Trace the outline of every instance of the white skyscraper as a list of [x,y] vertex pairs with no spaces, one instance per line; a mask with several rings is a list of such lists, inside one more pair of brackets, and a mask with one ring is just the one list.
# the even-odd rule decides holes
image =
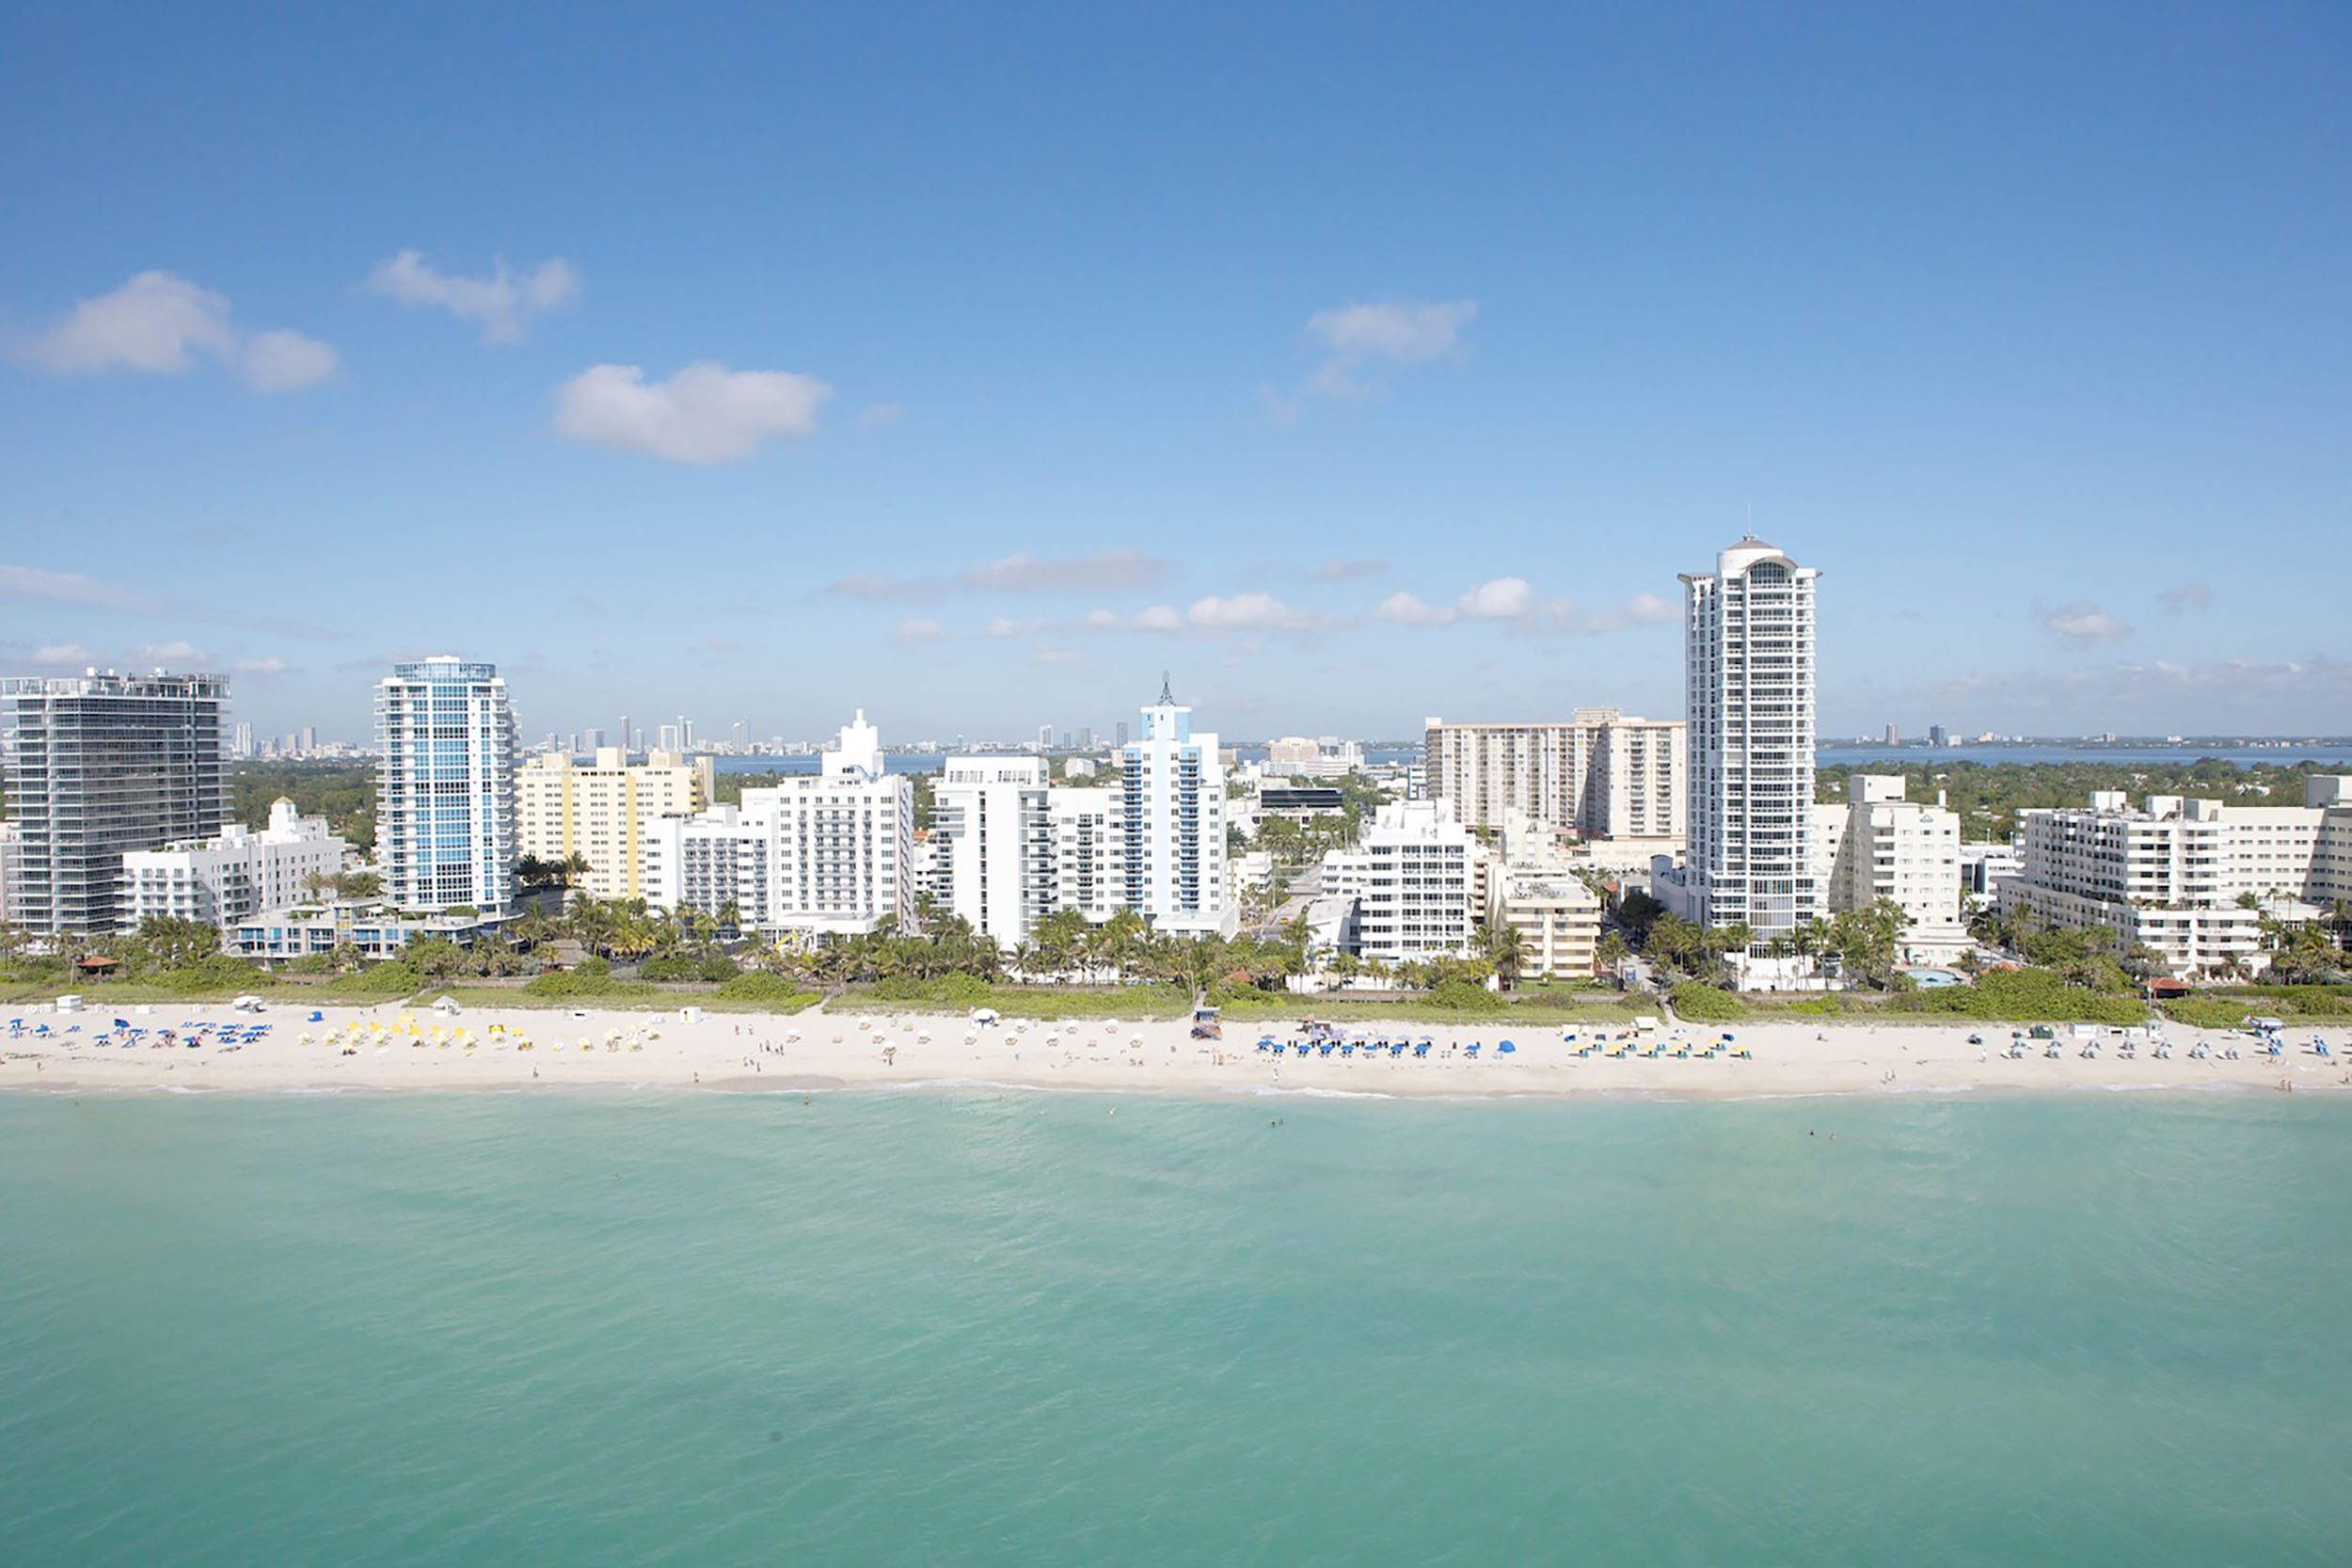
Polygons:
[[513,907],[516,846],[516,721],[505,684],[493,665],[440,656],[397,666],[376,688],[378,800],[376,840],[385,896],[396,909],[434,911],[468,906],[491,914]]
[[932,836],[947,893],[947,911],[1009,949],[1024,941],[1041,911],[1049,849],[1045,812],[1049,789],[1047,762],[1037,756],[950,757],[935,788]]
[[1747,925],[1756,948],[1816,917],[1823,906],[1811,849],[1814,780],[1817,569],[1799,566],[1782,552],[1749,536],[1722,552],[1712,575],[1685,574],[1688,727],[1688,910],[1705,926]]
[[878,731],[860,713],[839,732],[837,748],[823,752],[819,775],[791,778],[773,787],[745,789],[740,806],[720,805],[692,817],[667,816],[643,829],[642,887],[650,905],[692,909],[715,915],[731,908],[740,927],[771,935],[845,936],[907,929],[914,919],[913,792],[909,779],[887,773]]
[[1177,705],[1165,683],[1158,704],[1142,708],[1142,736],[1123,749],[1121,819],[1126,905],[1145,917],[1155,929],[1184,934],[1224,933],[1232,915],[1227,897],[1225,783],[1216,734],[1191,732],[1189,705]]

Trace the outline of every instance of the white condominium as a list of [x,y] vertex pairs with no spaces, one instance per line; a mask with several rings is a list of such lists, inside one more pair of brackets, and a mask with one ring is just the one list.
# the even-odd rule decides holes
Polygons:
[[1799,566],[1784,553],[1749,536],[1720,554],[1715,574],[1683,574],[1686,595],[1686,680],[1689,725],[1687,903],[1696,919],[1706,926],[1746,925],[1756,951],[1815,918],[1823,901],[1811,854],[1814,774],[1817,569]]
[[934,789],[930,842],[947,890],[946,911],[1009,950],[1025,941],[1041,913],[1045,897],[1049,832],[1044,822],[1049,769],[1044,758],[1034,756],[950,756]]
[[1225,934],[1235,922],[1236,907],[1228,901],[1226,883],[1226,784],[1216,735],[1190,731],[1190,706],[1176,705],[1165,685],[1159,703],[1143,708],[1141,736],[1123,749],[1121,816],[1124,902],[1157,930],[1181,934]]
[[1323,863],[1323,893],[1356,900],[1356,946],[1364,958],[1391,963],[1469,954],[1481,914],[1476,879],[1477,842],[1469,830],[1454,820],[1450,804],[1442,801],[1411,801],[1380,805],[1355,847],[1327,853]]
[[691,818],[669,817],[641,827],[644,842],[643,885],[648,904],[719,915],[731,910],[739,926],[769,935],[845,936],[911,928],[914,919],[913,796],[909,780],[885,772],[878,733],[860,713],[839,732],[838,747],[823,753],[818,776],[787,779],[776,787],[745,789],[740,806],[717,806]]
[[398,666],[377,685],[375,702],[378,751],[376,846],[385,897],[397,910],[427,912],[469,907],[485,912],[505,912],[514,905],[516,721],[505,683],[493,665],[441,656]]
[[342,868],[352,847],[330,832],[325,816],[301,816],[291,800],[280,797],[272,804],[267,827],[257,833],[233,823],[210,839],[181,842],[157,849],[127,853],[122,858],[122,887],[118,903],[119,930],[133,933],[149,918],[173,918],[227,927],[252,915],[332,896],[321,887]]
[[1434,716],[1424,722],[1423,793],[1429,799],[1452,801],[1458,820],[1472,829],[1500,830],[1512,810],[1558,831],[1591,840],[1616,840],[1639,863],[1654,853],[1679,854],[1684,847],[1685,724],[1626,717],[1613,707],[1578,708],[1568,721],[1516,723],[1450,723]]
[[657,750],[635,765],[620,748],[598,748],[592,765],[580,766],[566,752],[533,756],[516,774],[517,851],[520,856],[558,863],[576,853],[586,861],[589,870],[580,885],[598,900],[644,897],[642,868],[644,831],[662,816],[692,815],[713,804],[713,761],[707,753],[691,759]]
[[931,840],[946,910],[1009,949],[1027,940],[1040,921],[1059,911],[1073,909],[1094,923],[1104,921],[1120,907],[1124,893],[1120,797],[1113,790],[1050,785],[1046,762],[1034,756],[950,757],[935,790]]
[[0,924],[8,921],[11,903],[11,888],[15,878],[20,841],[16,823],[0,819]]
[[[2261,966],[2261,916],[2307,918],[2352,891],[2343,872],[2352,866],[2352,778],[2328,776],[2307,779],[2304,807],[2234,807],[2211,800],[2153,795],[2135,810],[2122,791],[2094,791],[2087,807],[2021,813],[2021,875],[2000,885],[2000,911],[2061,927],[2103,927],[2115,931],[2122,948],[2146,947],[2177,975],[2189,976]],[[2244,908],[2239,899],[2249,895],[2265,909]]]
[[1848,804],[1815,805],[1816,862],[1830,911],[1861,911],[1885,900],[1899,907],[1910,923],[1900,940],[1901,956],[1910,962],[1943,963],[1956,960],[1971,944],[1963,922],[1959,817],[1943,804],[1908,801],[1906,780],[1902,776],[1852,775]]

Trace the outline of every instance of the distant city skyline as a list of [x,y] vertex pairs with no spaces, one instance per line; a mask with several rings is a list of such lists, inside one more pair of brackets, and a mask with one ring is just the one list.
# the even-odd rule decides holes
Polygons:
[[1413,735],[1424,714],[1534,720],[1593,705],[1680,715],[1677,573],[1751,530],[1821,569],[1821,732],[2352,731],[2352,678],[2327,545],[2352,532],[2352,302],[2340,263],[2352,250],[2352,22],[2340,8],[1611,11],[1264,11],[866,14],[734,8],[599,18],[527,5],[478,19],[319,9],[225,31],[210,14],[94,5],[46,17],[0,57],[0,129],[20,148],[0,192],[39,231],[0,280],[0,402],[10,524],[0,545],[0,671],[197,669],[227,674],[255,735],[364,736],[371,683],[391,663],[454,649],[500,665],[527,736],[696,712],[714,733],[815,735],[862,703],[904,736],[1105,726],[1156,691],[1160,671],[1224,734]]

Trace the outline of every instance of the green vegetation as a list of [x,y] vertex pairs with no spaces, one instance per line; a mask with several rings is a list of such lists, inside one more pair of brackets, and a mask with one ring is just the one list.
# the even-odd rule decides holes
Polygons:
[[1980,975],[1973,985],[1914,991],[1890,1000],[1889,1010],[1923,1015],[1952,1016],[1995,1022],[2076,1022],[2114,1024],[2144,1023],[2149,1017],[2147,1006],[2127,990],[2093,990],[2073,983],[2058,972],[2042,969],[1995,970]]
[[761,973],[736,974],[720,985],[716,993],[719,998],[733,1002],[757,1003],[771,1010],[800,1010],[821,1000],[817,992],[804,990],[784,976]]
[[2238,1027],[2247,1016],[2272,1016],[2288,1022],[2352,1020],[2352,985],[2296,985],[2292,986],[2247,986],[2207,990],[2163,1004],[2162,1010],[2171,1020],[2197,1028],[2226,1029]]
[[1932,800],[1940,788],[1962,821],[1963,837],[1973,842],[2008,838],[2016,829],[2018,813],[2029,809],[2084,805],[2093,790],[2123,790],[2137,799],[2153,793],[2214,799],[2233,805],[2301,805],[2306,777],[2337,770],[2340,765],[2315,763],[2240,765],[2216,757],[2183,763],[1987,763],[1942,759],[1914,763],[1832,764],[1816,768],[1817,800],[1830,803],[1846,800],[1849,778],[1855,773],[1905,776],[1912,800]]
[[326,762],[242,762],[230,765],[227,773],[233,819],[255,831],[266,826],[270,806],[279,797],[290,799],[302,815],[326,816],[331,831],[364,850],[374,847],[375,774],[372,763]]
[[551,1001],[568,1001],[618,998],[651,998],[660,994],[652,985],[616,979],[608,972],[591,973],[583,966],[573,971],[544,973],[526,982],[519,990],[528,996]]
[[1749,1009],[1739,995],[1719,988],[1692,981],[1675,984],[1670,994],[1672,1008],[1677,1018],[1694,1022],[1732,1022],[1749,1017]]

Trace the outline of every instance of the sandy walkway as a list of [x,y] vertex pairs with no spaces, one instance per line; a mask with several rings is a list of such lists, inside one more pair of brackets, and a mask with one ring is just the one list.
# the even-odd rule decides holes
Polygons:
[[[1517,1051],[1501,1054],[1495,1027],[1398,1025],[1390,1037],[1434,1041],[1428,1053],[1259,1052],[1260,1035],[1293,1042],[1296,1028],[1236,1026],[1219,1045],[1193,1041],[1183,1022],[1006,1022],[993,1028],[945,1016],[709,1014],[690,1024],[676,1012],[470,1008],[453,1016],[399,1005],[322,1009],[282,1005],[243,1015],[219,1005],[160,1004],[118,1014],[0,1010],[0,1088],[227,1090],[514,1088],[658,1085],[771,1091],[979,1082],[1043,1087],[1181,1093],[1334,1091],[1386,1095],[1620,1094],[1683,1097],[2214,1086],[2352,1093],[2352,1029],[2321,1030],[2332,1055],[2318,1057],[2300,1030],[2275,1062],[2242,1037],[2172,1029],[2169,1059],[2143,1045],[2129,1058],[2110,1033],[2092,1058],[2063,1029],[2057,1059],[2038,1041],[2022,1060],[2004,1056],[2009,1031],[1982,1027],[1983,1046],[1967,1044],[1968,1027],[1771,1024],[1729,1030],[1753,1056],[1672,1056],[1677,1043],[1699,1049],[1724,1031],[1692,1024],[1657,1036],[1669,1054],[1579,1055],[1558,1027],[1510,1030]],[[268,1024],[261,1037],[230,1047],[221,1028]],[[129,1047],[110,1026],[117,1015],[148,1033]],[[161,1030],[183,1036],[194,1023],[203,1044],[158,1044]],[[2213,1048],[2203,1060],[2189,1053],[2201,1038]],[[1578,1046],[1601,1037],[1577,1025]]]

